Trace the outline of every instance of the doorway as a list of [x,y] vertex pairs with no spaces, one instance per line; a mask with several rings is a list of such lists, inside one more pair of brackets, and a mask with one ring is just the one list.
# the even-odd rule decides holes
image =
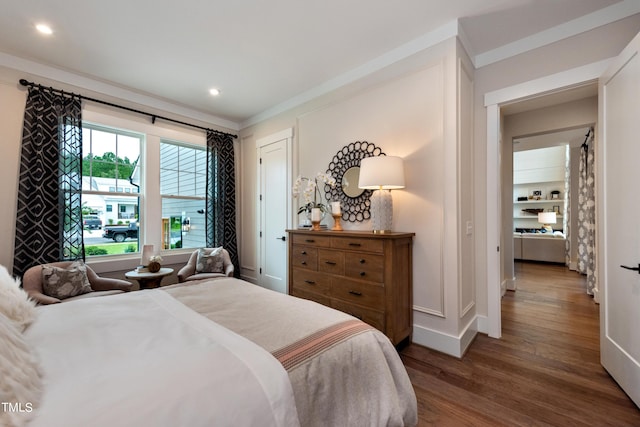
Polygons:
[[529,105],[539,100],[545,104],[557,97],[562,97],[569,93],[577,93],[582,88],[595,84],[606,68],[606,62],[598,62],[574,69],[568,70],[529,82],[523,83],[485,94],[484,101],[487,117],[486,174],[486,182],[487,186],[485,219],[486,241],[487,319],[485,331],[492,338],[501,338],[501,290],[503,265],[500,249],[503,243],[501,202],[503,189],[501,185],[500,152],[502,137],[502,114],[513,105]]
[[[502,255],[503,277],[501,286],[503,291],[518,289],[513,260],[553,262],[564,265],[576,271],[578,263],[578,213],[580,209],[579,189],[578,185],[582,146],[595,123],[598,107],[597,90],[594,86],[593,92],[583,91],[585,98],[504,116],[504,139],[511,142],[503,145],[502,182],[503,193],[502,200],[502,232],[504,236]],[[539,222],[539,212],[555,223],[545,226]],[[571,126],[564,129],[547,129],[559,125]],[[523,131],[534,134],[520,136]]]
[[257,242],[259,265],[257,285],[282,293],[288,293],[287,266],[287,246],[285,230],[291,227],[292,208],[291,201],[292,163],[292,128],[287,130],[256,140],[258,180],[257,185],[259,196],[257,212],[258,224]]

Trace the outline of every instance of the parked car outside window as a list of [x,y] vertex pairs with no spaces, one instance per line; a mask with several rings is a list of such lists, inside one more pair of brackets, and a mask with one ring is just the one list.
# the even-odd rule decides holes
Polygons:
[[96,215],[83,215],[83,228],[88,229],[102,229],[102,220]]

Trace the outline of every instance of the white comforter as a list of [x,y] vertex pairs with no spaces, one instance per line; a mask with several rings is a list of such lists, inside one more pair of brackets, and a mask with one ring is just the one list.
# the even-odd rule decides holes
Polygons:
[[45,385],[41,404],[36,409],[30,427],[81,426],[172,426],[297,426],[298,419],[290,383],[286,371],[274,357],[257,345],[192,311],[163,291],[149,290],[102,298],[91,298],[39,308],[37,321],[27,329],[26,337],[41,359]]

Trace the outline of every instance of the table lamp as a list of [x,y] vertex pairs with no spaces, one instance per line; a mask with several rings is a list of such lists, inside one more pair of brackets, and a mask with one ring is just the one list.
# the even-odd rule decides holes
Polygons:
[[552,234],[553,230],[550,224],[554,224],[557,222],[556,219],[556,212],[539,212],[538,215],[538,222],[544,225],[541,227]]
[[391,231],[392,227],[393,204],[390,189],[400,189],[405,187],[403,160],[399,157],[389,156],[367,157],[361,160],[358,188],[375,190],[370,198],[371,202],[370,210],[373,229],[373,233],[383,233]]

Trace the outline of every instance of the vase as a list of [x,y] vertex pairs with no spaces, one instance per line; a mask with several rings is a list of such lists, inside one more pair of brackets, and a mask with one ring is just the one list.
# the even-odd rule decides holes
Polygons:
[[151,262],[148,264],[148,268],[149,272],[155,273],[159,271],[161,267],[161,264],[158,262],[153,261],[155,262]]
[[[312,210],[309,210],[309,209],[305,211],[306,220],[305,223],[307,224],[311,224],[312,218]],[[314,209],[318,209],[320,212],[320,222],[325,218],[326,214],[324,211],[318,208],[312,208]]]

